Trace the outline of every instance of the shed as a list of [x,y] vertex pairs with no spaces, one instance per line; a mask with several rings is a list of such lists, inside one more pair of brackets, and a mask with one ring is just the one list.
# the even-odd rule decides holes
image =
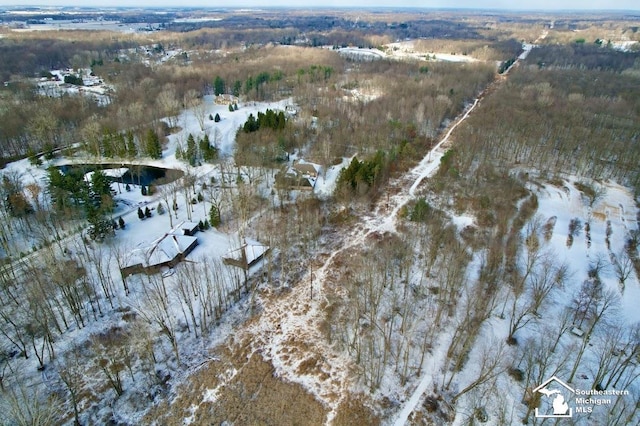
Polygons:
[[175,229],[182,231],[183,234],[189,236],[194,236],[200,230],[199,223],[187,221],[185,221],[178,225]]
[[242,268],[246,270],[248,269],[262,259],[266,253],[270,250],[270,247],[257,242],[246,242],[241,247],[229,251],[223,258],[224,263]]

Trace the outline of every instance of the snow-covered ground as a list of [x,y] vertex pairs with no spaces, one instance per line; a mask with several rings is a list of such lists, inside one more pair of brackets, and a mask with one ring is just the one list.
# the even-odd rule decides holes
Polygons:
[[148,23],[144,22],[136,23],[122,23],[118,21],[100,20],[89,20],[85,21],[67,20],[57,20],[51,22],[35,24],[23,22],[12,22],[12,31],[19,32],[47,31],[70,30],[113,31],[111,32],[134,33],[140,31],[147,31],[152,28],[158,29],[159,23]]
[[465,63],[477,62],[477,59],[467,55],[458,55],[449,53],[416,51],[414,41],[404,41],[386,44],[384,51],[376,48],[366,48],[348,47],[336,49],[342,55],[355,60],[366,61],[385,59],[410,60],[408,59],[423,61],[427,60],[434,61],[454,62]]
[[[119,277],[119,272],[114,258],[120,255],[125,262],[137,248],[147,247],[183,221],[199,222],[209,218],[211,192],[204,189],[202,184],[206,182],[223,202],[228,201],[222,193],[233,190],[238,170],[233,163],[233,153],[236,133],[250,114],[256,115],[269,109],[284,110],[291,100],[269,103],[240,103],[238,110],[230,112],[228,106],[214,104],[212,96],[206,96],[200,106],[182,112],[177,118],[178,132],[169,136],[161,160],[137,159],[135,164],[182,170],[197,178],[196,190],[204,195],[204,201],[192,204],[196,194],[177,187],[175,194],[178,207],[175,211],[167,207],[164,195],[169,189],[160,184],[153,195],[142,195],[140,185],[129,184],[129,191],[120,183],[112,183],[116,205],[113,219],[123,218],[126,229],[116,231],[115,236],[106,245],[91,243],[89,248],[82,249],[81,233],[69,230],[58,243],[67,256],[83,258],[85,251],[92,256],[102,256],[111,277]],[[227,288],[221,297],[238,297],[239,286],[244,280],[244,272],[238,267],[225,264],[222,260],[226,257],[234,258],[234,251],[246,243],[250,246],[246,258],[249,263],[258,255],[265,254],[266,247],[258,246],[260,241],[253,236],[250,227],[243,226],[230,204],[223,206],[223,228],[196,233],[198,244],[187,257],[185,262],[162,274],[162,283],[176,296],[176,288],[185,277],[184,264],[199,271],[210,268],[210,272]],[[216,332],[202,340],[195,339],[184,329],[189,325],[183,314],[184,308],[177,297],[172,297],[169,310],[178,321],[177,330],[181,355],[188,365],[200,363],[206,356],[206,346],[218,344],[232,333],[235,323],[246,316],[246,311],[240,312],[234,305],[217,326]],[[233,179],[221,175],[222,166],[209,164],[191,168],[174,156],[178,143],[184,147],[189,134],[199,138],[207,134],[220,151],[221,161],[232,175]],[[1,173],[13,176],[25,185],[36,182],[42,189],[46,188],[46,170],[49,166],[67,163],[100,163],[93,158],[53,159],[35,167],[26,159],[8,164]],[[56,350],[60,359],[72,345],[85,344],[90,336],[121,325],[120,315],[117,310],[83,328],[73,327],[57,338]],[[119,283],[115,288],[117,303],[122,309],[130,309],[143,314],[146,288],[158,279],[138,274],[127,278],[131,293],[125,296]],[[159,339],[157,343],[159,347],[157,369],[176,376],[173,383],[178,384],[189,370],[176,371],[175,361],[168,355],[172,352],[167,340]],[[43,383],[36,372],[35,358],[15,358],[11,367],[26,373],[25,383],[36,386]],[[316,191],[322,195],[330,195],[341,166],[333,166],[317,179]],[[118,419],[136,423],[142,412],[120,399]],[[271,174],[262,174],[255,194],[269,194],[274,182]],[[134,382],[126,381],[130,396],[142,391],[146,380],[136,373]],[[108,405],[97,411],[92,409],[83,414],[85,421],[90,423],[101,419]],[[118,176],[126,171],[126,166],[105,171],[108,176]],[[150,208],[151,217],[139,220],[138,209]],[[263,266],[260,261],[246,272],[251,276]],[[47,387],[55,386],[55,374],[52,369],[52,376],[45,381]],[[222,119],[217,123],[207,117],[218,114]],[[158,206],[162,202],[165,213],[159,215]],[[38,251],[25,256],[38,258]],[[40,201],[44,203],[46,196],[42,190]],[[11,385],[11,378],[5,378],[5,385]],[[239,168],[240,173],[251,172],[243,168]],[[106,163],[120,162],[105,158]],[[259,211],[248,223],[261,215]]]
[[465,62],[463,63],[477,62],[477,59],[467,55],[459,55],[441,52],[433,52],[417,51],[415,48],[415,42],[411,40],[392,43],[385,46],[387,48],[386,53],[388,57],[403,59],[430,60],[452,62]]
[[[232,335],[251,342],[251,348],[273,364],[277,376],[302,385],[329,409],[328,424],[335,416],[339,406],[350,391],[363,390],[354,378],[352,359],[327,342],[318,325],[328,302],[326,286],[334,279],[334,263],[341,255],[367,247],[369,237],[398,232],[398,211],[417,196],[421,183],[436,172],[442,156],[448,148],[450,134],[478,105],[477,99],[451,125],[441,140],[415,168],[389,184],[397,192],[382,201],[342,238],[343,244],[322,258],[288,292],[267,298],[259,320],[239,328],[240,319],[246,316],[233,307],[211,337],[201,340],[193,339],[185,329],[188,320],[180,301],[172,297],[170,309],[180,323],[181,356],[193,363],[206,359],[207,350]],[[593,261],[601,257],[611,262],[611,253],[618,255],[631,231],[638,228],[636,203],[629,190],[612,182],[601,183],[606,190],[592,205],[578,190],[571,177],[560,187],[545,183],[529,187],[538,197],[538,215],[544,222],[555,216],[553,232],[544,248],[570,265],[572,280],[560,291],[556,292],[547,314],[551,315],[553,307],[570,304]],[[182,112],[176,119],[180,131],[169,136],[162,159],[145,161],[140,163],[183,170],[198,177],[197,189],[214,177],[216,182],[225,182],[218,166],[208,165],[192,168],[175,158],[177,145],[185,146],[189,133],[201,138],[205,133],[219,149],[222,157],[232,166],[235,133],[248,117],[268,108],[283,110],[292,100],[270,103],[240,103],[238,111],[230,112],[227,106],[214,104],[212,97],[205,97],[202,106]],[[117,231],[113,244],[127,251],[147,245],[182,221],[206,220],[211,204],[209,200],[192,205],[189,199],[196,194],[177,192],[178,210],[158,214],[157,206],[162,200],[163,186],[158,187],[156,195],[144,196],[137,185],[131,185],[131,192],[114,183],[118,205],[113,217],[122,216],[126,223],[125,229]],[[391,422],[397,425],[405,424],[418,408],[426,393],[435,386],[446,362],[446,349],[451,337],[447,329],[436,340],[425,363],[424,374],[419,378],[413,376],[403,388],[390,375],[386,376],[376,396],[390,396],[398,403],[397,412]],[[220,259],[243,243],[245,230],[235,224],[198,233],[198,245],[187,258],[188,265],[202,265],[213,259]],[[479,340],[483,342],[473,348],[466,366],[453,384],[459,389],[469,384],[477,372],[477,363],[486,342],[504,341],[509,322],[495,316],[486,321]],[[627,324],[640,321],[638,276],[632,273],[623,292],[618,284],[613,268],[609,266],[602,270],[601,277],[606,286],[621,294],[620,318]],[[118,315],[112,315],[83,329],[72,329],[61,352],[65,351],[72,342],[81,343],[91,334],[121,323]],[[314,192],[321,197],[327,197],[332,193],[340,171],[352,159],[344,159],[342,163],[322,171],[315,181]],[[16,173],[26,182],[39,182],[44,187],[45,166],[36,167],[24,160],[7,165],[3,173]],[[583,231],[576,235],[571,245],[566,244],[569,222],[576,218],[590,225],[590,242]],[[203,392],[202,403],[215,401],[237,371],[230,370],[221,385]],[[187,267],[177,266],[173,272],[162,275],[162,283],[176,290]],[[163,340],[158,369],[175,372],[167,341]],[[16,369],[33,372],[26,381],[30,384],[41,383],[35,371],[35,359],[16,361]],[[131,279],[132,293],[129,300],[142,297],[146,278],[137,276]],[[126,407],[118,415],[120,420],[136,423],[140,413]],[[314,373],[300,373],[300,364],[312,359],[325,380]],[[505,398],[514,406],[520,406],[519,390],[505,387]],[[473,216],[465,215],[451,218],[459,230],[474,223]],[[221,266],[233,282],[242,275],[237,268]],[[152,209],[152,216],[144,220],[138,218],[137,207]],[[189,416],[184,417],[184,424],[192,424],[200,405],[193,405]],[[172,384],[180,383],[190,371],[177,372]],[[267,188],[272,182],[264,181],[258,192],[268,193]],[[522,337],[534,336],[537,331],[523,329]],[[475,256],[471,268],[479,269],[480,257]],[[220,114],[221,121],[216,123],[207,117]],[[468,409],[466,401],[460,401],[460,410]],[[72,240],[72,236],[63,242],[73,248]]]
[[[83,69],[79,70],[56,70],[50,71],[54,79],[41,78],[37,83],[38,92],[40,95],[52,97],[59,97],[66,94],[73,95],[83,95],[94,99],[99,105],[104,106],[110,103],[110,98],[109,94],[113,93],[114,89],[111,85],[107,84],[99,77],[92,75],[91,69]],[[68,84],[64,82],[64,76],[82,77],[83,82],[83,86]]]
[[[553,235],[549,243],[551,249],[559,259],[564,259],[570,266],[575,278],[573,282],[575,286],[566,288],[566,303],[569,304],[572,298],[579,289],[579,285],[586,279],[590,265],[600,258],[606,260],[606,265],[600,275],[605,285],[620,294],[622,303],[619,318],[629,325],[640,322],[640,311],[637,307],[640,300],[640,287],[638,279],[633,271],[628,279],[629,285],[625,286],[624,293],[620,291],[611,255],[620,257],[632,231],[638,230],[637,215],[638,209],[631,191],[613,182],[606,182],[602,184],[604,195],[591,206],[588,198],[575,187],[572,180],[568,179],[565,186],[560,188],[548,184],[534,190],[538,196],[539,204],[538,213],[545,222],[552,217],[556,218]],[[590,224],[590,241],[585,230],[580,231],[570,246],[566,245],[570,220],[578,218],[583,225]],[[608,226],[610,227],[609,248],[606,243]]]
[[638,41],[630,40],[621,40],[619,41],[614,41],[611,43],[613,48],[624,52],[627,52],[637,48],[637,46],[639,43]]

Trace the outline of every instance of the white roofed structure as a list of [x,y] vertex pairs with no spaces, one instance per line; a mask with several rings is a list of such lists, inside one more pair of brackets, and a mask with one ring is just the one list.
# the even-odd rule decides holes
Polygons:
[[158,272],[163,267],[172,267],[184,259],[195,247],[198,242],[196,237],[171,233],[167,233],[147,246],[134,250],[131,254],[131,258],[121,270],[124,277],[125,276],[143,272],[149,274]]
[[270,247],[262,244],[256,241],[245,241],[244,244],[239,248],[230,250],[223,258],[223,261],[227,264],[240,267],[246,270],[254,264],[261,260],[264,255],[269,251]]

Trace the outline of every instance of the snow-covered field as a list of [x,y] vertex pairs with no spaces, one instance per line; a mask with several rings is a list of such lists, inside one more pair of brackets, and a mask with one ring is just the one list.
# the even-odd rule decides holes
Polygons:
[[67,30],[109,31],[127,33],[134,33],[140,31],[146,31],[152,28],[158,28],[158,23],[148,23],[144,22],[138,23],[122,23],[118,21],[100,20],[74,21],[76,20],[57,20],[52,22],[33,24],[28,24],[25,22],[12,22],[13,27],[20,24],[18,28],[11,29],[16,32],[50,31]]
[[416,51],[414,42],[410,41],[403,41],[385,45],[385,51],[374,48],[363,48],[349,47],[337,49],[341,55],[357,60],[364,61],[369,61],[381,59],[414,60],[426,61],[424,60],[466,63],[477,62],[478,60],[470,56],[464,55],[458,55],[440,52],[428,52]]
[[[640,298],[640,286],[634,270],[629,277],[629,285],[625,286],[624,293],[620,291],[611,255],[620,257],[632,232],[638,229],[637,215],[638,209],[632,193],[629,189],[612,182],[602,184],[604,195],[591,206],[588,198],[583,195],[569,179],[566,185],[560,188],[550,185],[535,189],[539,200],[539,208],[538,213],[545,221],[552,217],[556,217],[554,233],[549,243],[551,249],[559,258],[564,259],[575,273],[575,284],[579,286],[586,277],[590,264],[603,257],[606,265],[600,275],[607,287],[621,293],[621,307],[618,317],[628,325],[640,322],[640,312],[637,308]],[[571,246],[567,246],[567,234],[570,221],[577,218],[584,224],[590,223],[590,238],[584,229],[577,235]],[[578,288],[566,288],[568,297]],[[606,246],[607,234],[609,234],[610,248]]]
[[426,59],[438,61],[468,63],[473,62],[477,62],[478,60],[470,56],[464,55],[458,55],[441,52],[431,52],[417,51],[415,48],[415,44],[412,40],[391,43],[385,46],[387,49],[387,55],[392,58],[407,59],[426,60]]

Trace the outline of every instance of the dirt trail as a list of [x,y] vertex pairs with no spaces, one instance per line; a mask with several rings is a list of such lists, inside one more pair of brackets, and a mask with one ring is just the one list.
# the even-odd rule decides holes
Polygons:
[[[454,123],[441,141],[434,149],[447,141],[450,135],[460,123],[464,121],[483,98],[495,91],[498,86],[506,81],[511,70],[527,57],[534,45],[527,45],[524,52],[520,55],[507,71],[501,75],[484,90],[478,97],[471,108],[460,118]],[[393,422],[394,426],[400,426],[405,425],[409,417],[413,412],[418,404],[422,396],[426,390],[432,388],[433,380],[433,376],[429,374],[425,374],[410,397],[401,409]],[[431,362],[435,369],[439,369],[444,362],[444,353],[440,350]],[[410,189],[411,196],[415,193],[415,189],[419,184],[422,178],[419,178]],[[435,172],[435,167],[431,173]],[[546,34],[540,37],[544,38]]]
[[[329,409],[327,424],[332,422],[342,401],[347,397],[352,378],[351,361],[327,343],[320,329],[327,301],[325,292],[334,284],[330,275],[337,257],[353,248],[364,245],[367,237],[374,233],[395,232],[397,213],[406,203],[412,199],[421,183],[436,172],[442,157],[450,145],[450,136],[461,123],[468,118],[484,97],[504,81],[505,77],[500,77],[490,84],[459,117],[454,120],[438,143],[427,153],[419,164],[402,176],[389,181],[388,192],[394,196],[380,198],[371,215],[366,215],[342,239],[339,250],[333,252],[312,272],[308,272],[292,288],[290,292],[266,299],[263,313],[235,334],[240,341],[250,342],[253,351],[259,353],[267,360],[271,361],[278,375],[292,382],[300,383]],[[396,424],[404,424],[416,405],[430,381],[422,380],[397,417]],[[313,278],[313,300],[310,300],[310,286]]]
[[278,374],[290,381],[301,383],[330,409],[326,421],[330,424],[337,412],[339,406],[346,396],[351,383],[351,362],[327,344],[319,328],[323,319],[326,300],[324,285],[334,285],[330,276],[336,257],[362,245],[371,234],[395,231],[397,213],[414,195],[419,185],[436,171],[442,156],[446,150],[449,138],[458,125],[468,117],[480,101],[481,95],[453,122],[444,136],[425,156],[419,164],[399,178],[393,179],[389,185],[390,191],[396,193],[392,197],[379,201],[372,216],[366,216],[343,237],[340,249],[331,253],[322,264],[313,271],[314,289],[314,299],[310,300],[311,274],[307,273],[287,294],[269,299],[262,315],[239,332],[243,340],[250,341],[254,351],[259,351],[265,359],[271,360]]

